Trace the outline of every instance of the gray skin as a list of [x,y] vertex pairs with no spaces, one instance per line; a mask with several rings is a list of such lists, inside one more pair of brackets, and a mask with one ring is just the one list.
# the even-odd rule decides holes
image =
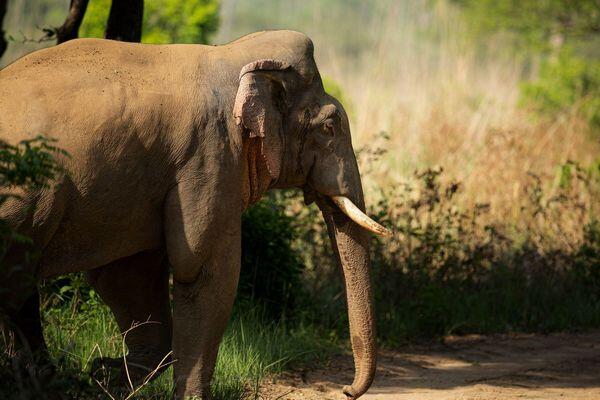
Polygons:
[[[177,399],[195,395],[207,399],[218,346],[231,313],[240,271],[241,213],[268,189],[302,187],[307,202],[316,200],[325,218],[334,250],[345,277],[352,346],[357,370],[353,384],[343,388],[348,398],[357,398],[371,386],[376,364],[375,332],[369,267],[369,233],[340,212],[328,196],[344,195],[364,211],[364,203],[359,172],[353,151],[347,115],[339,102],[325,93],[313,56],[313,43],[303,34],[290,31],[271,31],[252,34],[222,46],[186,45],[145,45],[84,38],[33,53],[0,70],[0,138],[12,144],[42,134],[57,140],[56,145],[70,154],[59,158],[66,171],[50,188],[29,192],[0,206],[0,217],[31,238],[40,255],[36,263],[25,260],[23,248],[12,246],[6,260],[23,267],[0,273],[0,302],[4,313],[21,329],[32,349],[44,348],[37,306],[37,290],[31,274],[40,279],[81,271],[113,311],[122,332],[136,322],[150,320],[160,323],[139,326],[128,334],[130,373],[137,382],[172,349]],[[173,277],[173,311],[171,316],[168,291],[169,267]],[[105,363],[120,366],[117,360],[99,360]]]

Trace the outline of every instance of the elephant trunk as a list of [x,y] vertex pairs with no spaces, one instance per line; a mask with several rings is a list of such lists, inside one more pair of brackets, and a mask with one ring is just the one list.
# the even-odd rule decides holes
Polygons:
[[[350,399],[356,399],[367,391],[373,380],[376,367],[376,344],[375,323],[370,275],[369,242],[369,233],[334,206],[320,207],[328,227],[328,231],[337,259],[343,270],[347,299],[351,341],[355,364],[355,376],[352,385],[343,387],[344,394]],[[356,202],[364,213],[364,202],[361,193]]]

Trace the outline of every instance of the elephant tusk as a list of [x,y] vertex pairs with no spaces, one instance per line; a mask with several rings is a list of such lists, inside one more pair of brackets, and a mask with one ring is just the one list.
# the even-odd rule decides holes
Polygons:
[[374,233],[387,237],[391,237],[392,233],[390,230],[377,223],[364,213],[349,199],[343,196],[331,196],[332,201],[353,221],[364,228]]

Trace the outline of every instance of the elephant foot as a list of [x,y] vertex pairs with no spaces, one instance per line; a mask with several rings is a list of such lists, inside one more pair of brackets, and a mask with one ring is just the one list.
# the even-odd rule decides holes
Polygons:
[[129,393],[136,390],[141,386],[153,380],[161,374],[170,360],[164,360],[160,366],[160,359],[156,362],[141,362],[133,358],[127,357],[125,362],[123,358],[97,358],[93,360],[90,372],[92,379],[105,390],[112,394],[118,394]]

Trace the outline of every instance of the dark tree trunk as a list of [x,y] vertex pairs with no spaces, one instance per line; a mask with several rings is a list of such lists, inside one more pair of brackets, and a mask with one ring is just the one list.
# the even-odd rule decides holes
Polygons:
[[59,44],[69,40],[77,38],[79,29],[87,8],[88,0],[71,0],[69,13],[63,25],[56,30],[57,42]]
[[6,11],[7,0],[0,0],[0,57],[3,57],[2,56],[5,51],[7,47],[7,42],[5,38],[5,33],[3,27],[3,21]]
[[113,0],[111,7],[105,35],[106,39],[111,39],[130,42],[140,42],[142,33],[143,0]]

